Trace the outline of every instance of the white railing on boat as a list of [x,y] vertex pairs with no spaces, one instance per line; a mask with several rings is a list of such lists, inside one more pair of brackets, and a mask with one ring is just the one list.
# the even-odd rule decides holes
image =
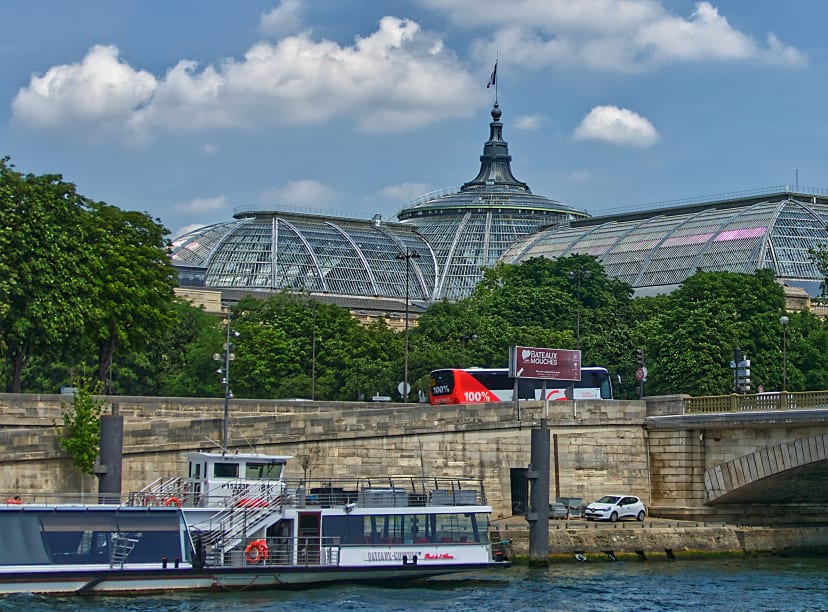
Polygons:
[[[158,479],[140,491],[124,495],[115,493],[46,493],[6,494],[6,504],[32,504],[47,505],[78,504],[85,505],[108,504],[131,506],[168,506],[201,507],[216,506],[216,501],[221,500],[221,507],[231,509],[305,507],[332,507],[348,505],[364,508],[487,505],[482,479],[438,478],[406,476],[387,476],[378,478],[310,478],[269,481],[236,480],[223,482],[213,490],[194,490],[185,478]],[[225,495],[228,488],[235,492],[230,496]],[[226,491],[218,494],[219,489]]]

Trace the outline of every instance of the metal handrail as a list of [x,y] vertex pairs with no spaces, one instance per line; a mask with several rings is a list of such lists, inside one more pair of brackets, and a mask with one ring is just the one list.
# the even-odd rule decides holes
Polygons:
[[828,408],[828,391],[791,392],[790,391],[752,394],[734,394],[718,396],[707,396],[684,398],[683,414],[768,411],[791,410],[824,409]]

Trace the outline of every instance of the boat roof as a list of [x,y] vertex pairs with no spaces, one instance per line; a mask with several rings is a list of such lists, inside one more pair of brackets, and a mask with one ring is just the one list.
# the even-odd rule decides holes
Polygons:
[[231,453],[225,452],[210,452],[196,451],[185,453],[188,459],[223,461],[239,460],[254,461],[259,461],[273,463],[285,463],[294,457],[292,456],[263,454],[264,453],[243,453],[235,452]]

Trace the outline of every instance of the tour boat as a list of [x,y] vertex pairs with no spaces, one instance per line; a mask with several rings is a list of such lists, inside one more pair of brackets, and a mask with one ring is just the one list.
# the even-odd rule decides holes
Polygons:
[[289,456],[196,452],[187,454],[188,476],[159,480],[123,498],[85,494],[90,500],[31,495],[7,499],[0,509],[0,593],[122,593],[156,591],[267,588],[316,585],[346,581],[403,581],[509,565],[500,547],[489,539],[490,506],[486,502],[482,480],[404,476],[347,479],[307,478],[292,480],[282,477]]

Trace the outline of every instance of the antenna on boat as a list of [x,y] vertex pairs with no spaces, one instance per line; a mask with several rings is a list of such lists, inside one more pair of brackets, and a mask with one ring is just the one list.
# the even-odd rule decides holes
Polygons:
[[221,450],[223,454],[227,454],[229,453],[228,449],[223,446],[218,442],[210,438],[205,436],[204,439],[206,441],[221,449]]

